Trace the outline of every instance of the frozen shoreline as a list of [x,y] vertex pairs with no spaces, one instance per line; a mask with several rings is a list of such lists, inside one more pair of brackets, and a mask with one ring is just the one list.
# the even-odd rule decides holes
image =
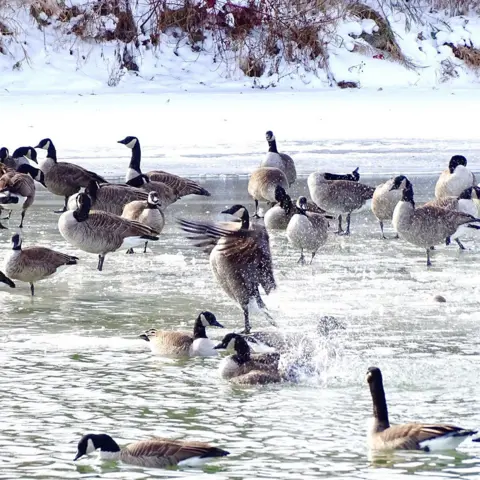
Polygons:
[[451,155],[458,153],[466,155],[473,170],[480,170],[480,141],[474,115],[480,105],[480,91],[473,89],[385,89],[294,91],[272,89],[264,91],[247,89],[227,92],[205,88],[205,91],[187,92],[158,90],[139,93],[123,90],[110,89],[99,94],[69,93],[1,93],[0,100],[4,114],[0,119],[1,143],[12,151],[20,145],[36,145],[41,138],[50,137],[56,146],[59,160],[73,161],[108,176],[123,175],[128,165],[129,151],[115,142],[127,135],[139,136],[142,147],[144,171],[161,168],[186,175],[247,174],[258,165],[267,148],[263,133],[270,129],[275,132],[280,150],[293,155],[300,174],[308,174],[317,169],[336,171],[349,170],[359,166],[363,174],[400,172],[407,173],[433,173],[443,170]]

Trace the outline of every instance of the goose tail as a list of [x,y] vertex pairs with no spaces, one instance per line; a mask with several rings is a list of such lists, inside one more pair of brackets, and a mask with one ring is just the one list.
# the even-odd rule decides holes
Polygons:
[[90,171],[87,172],[91,175],[91,179],[97,182],[102,183],[108,183],[104,178],[94,172]]

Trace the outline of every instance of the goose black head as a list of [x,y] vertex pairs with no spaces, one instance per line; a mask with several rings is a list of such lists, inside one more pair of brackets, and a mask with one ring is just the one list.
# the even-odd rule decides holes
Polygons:
[[354,181],[358,182],[360,178],[359,169],[359,167],[355,168],[350,175],[352,181]]
[[123,139],[117,142],[118,143],[123,144],[127,147],[131,149],[132,149],[138,144],[139,144],[138,138],[134,136],[128,136]]
[[28,147],[20,147],[15,150],[11,156],[15,159],[25,157],[30,160],[36,163],[38,163],[37,158],[37,153],[34,147],[26,146]]
[[11,239],[12,247],[13,250],[21,250],[22,242],[21,234],[17,233],[13,235]]
[[73,461],[75,461],[82,457],[91,453],[98,449],[105,452],[119,452],[120,450],[118,445],[109,435],[103,434],[85,434],[80,440],[77,447],[77,453]]
[[76,204],[77,208],[74,212],[74,217],[79,221],[85,221],[88,217],[91,208],[92,202],[91,198],[88,194],[83,192],[78,194],[76,200]]
[[471,197],[472,199],[476,199],[480,200],[480,187],[476,186],[475,186],[473,187],[472,188],[472,192]]
[[49,138],[45,138],[40,141],[37,146],[33,147],[36,148],[41,148],[39,149],[49,150],[50,146],[54,143]]
[[9,155],[9,151],[6,147],[2,147],[1,149],[0,147],[0,162],[4,163],[3,162],[8,159]]
[[223,214],[228,214],[233,216],[241,220],[242,222],[242,228],[249,228],[249,215],[247,210],[243,205],[237,204],[221,212]]
[[233,349],[237,354],[243,355],[247,355],[251,352],[247,342],[244,337],[238,334],[234,333],[229,333],[224,337],[220,343],[213,347],[215,349],[224,349],[229,350]]
[[392,186],[389,191],[396,190],[406,187],[410,184],[410,182],[407,177],[403,175],[399,175],[399,176],[394,177]]
[[155,337],[157,332],[157,330],[153,328],[148,330],[147,330],[138,337],[140,338],[148,342],[149,342],[151,337]]
[[287,197],[288,196],[285,190],[281,185],[277,185],[275,189],[275,199],[278,203],[282,203]]
[[462,166],[466,167],[467,165],[467,158],[461,155],[455,155],[451,157],[449,164],[449,171],[452,175],[453,174],[457,166],[461,165]]
[[377,367],[369,367],[367,371],[366,377],[366,381],[370,384],[378,381],[382,382],[382,375],[381,370]]
[[203,311],[205,312],[201,312],[197,319],[198,320],[200,321],[203,326],[204,327],[213,326],[221,328],[224,328],[217,320],[214,314],[208,311]]
[[408,183],[404,188],[402,192],[402,201],[406,202],[410,202],[413,205],[415,205],[414,200],[414,193],[412,184],[409,181]]
[[272,131],[267,131],[266,134],[266,138],[267,142],[270,142],[275,140],[275,137]]
[[157,192],[153,191],[152,191],[150,192],[149,192],[147,200],[147,206],[150,208],[160,208],[161,204],[160,206],[159,198]]
[[303,212],[306,212],[307,210],[307,198],[303,196],[300,196],[298,199],[296,204],[297,208]]
[[2,272],[0,270],[0,282],[7,284],[9,287],[14,288],[16,287],[15,283],[10,279]]
[[474,195],[474,187],[470,187],[466,189],[462,191],[462,192],[458,197],[459,201],[461,199],[467,199],[469,200],[473,198],[471,197],[476,198],[472,195]]

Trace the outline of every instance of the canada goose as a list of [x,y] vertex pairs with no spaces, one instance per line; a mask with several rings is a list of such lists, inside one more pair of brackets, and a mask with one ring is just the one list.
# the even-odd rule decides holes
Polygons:
[[390,179],[376,187],[373,194],[371,208],[376,218],[378,219],[382,234],[382,238],[386,239],[387,238],[384,234],[384,220],[391,220],[393,215],[394,210],[397,204],[402,199],[402,191],[407,180],[405,176],[400,175]]
[[176,195],[172,188],[164,183],[155,181],[151,181],[149,177],[141,172],[140,166],[141,158],[141,152],[140,143],[137,137],[131,136],[127,136],[127,137],[117,142],[124,145],[128,148],[132,150],[131,160],[126,175],[126,183],[131,186],[140,188],[148,192],[154,191],[158,194],[160,202],[164,208],[175,202],[180,197]]
[[[460,212],[477,217],[478,213],[475,201],[480,198],[480,187],[474,186],[476,187],[469,187],[462,192],[458,198],[454,197],[445,197],[428,202],[423,206],[435,206],[448,209],[449,210]],[[446,245],[450,244],[451,239],[455,240],[461,250],[466,249],[459,238],[467,232],[468,226],[462,225],[457,230],[452,236],[446,239]]]
[[288,181],[288,185],[291,186],[295,182],[297,177],[295,164],[292,158],[288,154],[278,152],[275,137],[272,131],[266,131],[266,139],[270,148],[260,166],[263,167],[273,167],[282,170],[285,174]]
[[250,225],[248,210],[243,205],[235,205],[221,213],[235,215],[242,222],[235,224],[225,222],[217,223],[194,221],[179,219],[178,223],[181,229],[194,235],[191,239],[199,241],[195,246],[203,248],[210,254],[210,265],[217,280],[228,296],[238,303],[244,314],[245,329],[244,333],[250,333],[249,313],[248,304],[251,299],[255,299],[259,308],[265,309],[265,305],[260,295],[259,286],[261,285],[267,294],[276,288],[269,243],[269,237],[265,228],[260,225]]
[[140,337],[148,342],[153,353],[161,355],[190,356],[200,356],[204,357],[217,355],[219,353],[214,348],[214,343],[206,336],[206,327],[213,326],[224,328],[216,319],[215,315],[208,311],[200,313],[195,322],[193,330],[193,335],[187,332],[171,331],[151,329],[144,332]]
[[[310,195],[315,203],[321,208],[330,213],[339,215],[338,234],[350,235],[350,221],[351,213],[359,209],[373,196],[374,188],[364,184],[355,181],[345,180],[328,180],[330,174],[315,172],[308,177],[308,186]],[[347,227],[344,232],[342,228],[342,214],[347,214]]]
[[466,188],[476,185],[475,175],[467,169],[467,159],[461,155],[454,155],[450,160],[448,168],[442,172],[435,186],[435,196],[437,199],[451,196],[458,197]]
[[430,247],[444,242],[447,238],[452,236],[461,225],[465,225],[475,222],[480,222],[480,220],[471,215],[435,206],[427,205],[415,209],[414,194],[411,182],[407,179],[406,184],[402,192],[402,198],[395,208],[393,215],[392,221],[394,228],[398,233],[400,237],[410,243],[426,249],[427,259],[427,266],[431,266],[430,255]]
[[28,247],[22,250],[22,240],[19,233],[12,235],[12,251],[5,257],[3,270],[9,278],[26,282],[30,284],[31,295],[34,296],[34,283],[44,279],[56,273],[59,267],[77,264],[78,257],[65,254],[43,247]]
[[258,201],[265,201],[270,204],[274,204],[276,201],[275,193],[277,186],[281,186],[286,192],[288,189],[288,182],[287,178],[282,170],[272,167],[259,167],[251,174],[248,185],[248,192],[255,202],[255,212],[254,217],[258,217]]
[[29,160],[33,161],[34,163],[38,163],[37,158],[37,153],[34,147],[26,146],[28,147],[20,147],[15,150],[12,155],[12,159],[15,163],[14,167],[17,171],[20,166],[25,164],[27,165],[31,165]]
[[324,215],[307,211],[307,198],[302,196],[298,198],[296,212],[292,217],[286,229],[287,237],[293,246],[301,250],[301,255],[298,262],[304,264],[305,262],[303,251],[306,250],[311,252],[311,264],[317,251],[320,246],[324,245],[327,240],[328,232],[328,222]]
[[74,461],[99,449],[101,459],[119,461],[128,464],[150,468],[161,468],[175,466],[199,466],[217,457],[228,456],[229,452],[202,442],[175,440],[156,438],[133,443],[121,449],[111,436],[104,434],[85,434],[79,442],[76,455]]
[[40,148],[47,151],[46,157],[40,164],[40,168],[44,174],[46,187],[51,193],[64,197],[64,208],[56,213],[62,213],[67,210],[68,198],[78,192],[83,187],[87,187],[90,181],[93,180],[102,183],[108,183],[102,177],[75,164],[64,162],[57,162],[57,158],[55,146],[51,140],[47,138],[40,141],[36,148]]
[[264,216],[264,224],[267,230],[285,230],[287,227],[290,220],[294,214],[294,206],[289,195],[285,192],[284,188],[277,184],[275,191],[275,199],[278,203],[267,211]]
[[373,450],[422,450],[427,452],[439,450],[448,450],[457,448],[465,439],[477,433],[476,431],[464,429],[456,426],[444,424],[427,424],[413,423],[390,426],[388,413],[381,371],[376,367],[369,367],[366,378],[369,385],[373,404],[373,418],[367,435],[369,448]]
[[7,284],[10,288],[15,288],[16,286],[14,282],[10,279],[2,272],[0,270],[0,282]]
[[59,218],[58,227],[61,234],[65,240],[81,250],[99,255],[97,270],[102,270],[106,254],[122,248],[136,246],[143,243],[147,240],[159,240],[153,230],[149,227],[140,223],[125,219],[110,213],[99,211],[91,211],[91,199],[86,193],[80,193],[77,198],[77,210],[64,212]]
[[257,354],[252,354],[249,346],[247,342],[240,334],[230,333],[223,338],[222,342],[214,347],[216,349],[234,349],[235,353],[223,359],[219,367],[221,377],[229,380],[233,383],[240,384],[259,384],[276,383],[282,380],[278,370],[280,354],[275,352],[271,353]]
[[151,171],[146,174],[151,181],[162,183],[170,187],[179,198],[189,195],[211,196],[210,192],[192,180],[163,171],[155,170],[156,171]]
[[[157,193],[154,191],[150,191],[148,195],[147,201],[134,201],[125,205],[121,216],[127,219],[137,221],[148,226],[158,235],[161,233],[165,224],[165,218],[160,205]],[[144,253],[146,253],[148,242],[146,240],[144,247]],[[134,253],[131,247],[126,253]]]

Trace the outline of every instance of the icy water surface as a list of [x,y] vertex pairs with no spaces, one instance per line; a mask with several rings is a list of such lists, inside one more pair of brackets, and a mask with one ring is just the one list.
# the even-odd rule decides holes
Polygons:
[[[260,479],[356,478],[383,479],[420,475],[432,478],[480,478],[480,443],[465,442],[458,451],[440,454],[398,453],[369,460],[365,443],[365,429],[372,405],[364,377],[369,365],[382,367],[392,422],[413,420],[457,423],[467,428],[480,428],[479,345],[478,310],[480,244],[465,240],[468,251],[459,252],[455,246],[436,248],[431,269],[425,267],[424,252],[399,241],[381,239],[376,221],[368,210],[353,217],[351,238],[332,236],[311,267],[297,265],[298,253],[290,248],[283,233],[271,236],[278,290],[264,299],[279,325],[286,331],[302,331],[314,335],[319,317],[332,314],[346,326],[327,338],[315,336],[318,346],[314,371],[300,383],[254,388],[233,388],[217,376],[218,359],[171,360],[151,356],[146,343],[136,338],[146,327],[191,329],[195,317],[203,310],[212,310],[227,332],[242,327],[242,315],[212,279],[206,256],[191,247],[174,226],[174,217],[222,218],[216,213],[237,202],[253,207],[246,193],[246,179],[229,177],[204,181],[213,197],[185,199],[167,209],[167,228],[149,254],[126,255],[122,252],[107,256],[103,272],[96,272],[97,257],[70,249],[57,232],[57,215],[51,211],[63,202],[41,191],[26,221],[24,245],[43,244],[79,255],[82,263],[36,285],[37,297],[30,299],[28,285],[18,282],[15,291],[0,286],[0,304],[3,314],[0,326],[1,353],[0,396],[0,479],[108,478],[113,479],[171,478]],[[86,432],[109,433],[121,444],[155,435],[205,440],[231,451],[230,456],[210,464],[205,470],[150,470],[113,463],[100,463],[94,455],[73,464],[79,437]],[[433,177],[414,177],[418,201],[426,200],[433,192]],[[10,222],[11,230],[1,230],[3,251],[17,221],[16,217]],[[253,328],[269,327],[260,313],[252,319]],[[294,194],[306,192],[306,178],[300,180]],[[447,303],[433,303],[433,295],[444,295]],[[375,185],[383,178],[363,177],[363,181]],[[211,328],[209,335],[217,339],[225,332]]]

